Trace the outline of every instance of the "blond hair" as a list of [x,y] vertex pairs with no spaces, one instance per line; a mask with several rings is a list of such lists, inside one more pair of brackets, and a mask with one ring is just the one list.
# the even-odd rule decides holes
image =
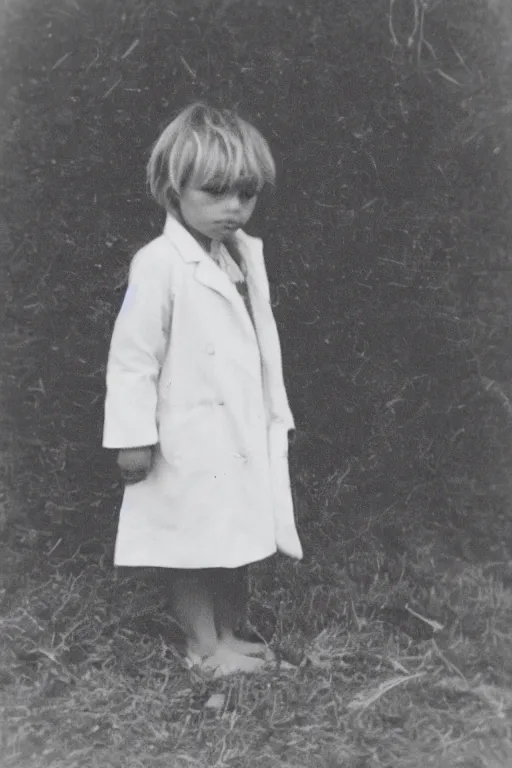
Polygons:
[[165,128],[153,148],[147,167],[147,177],[151,193],[158,203],[166,209],[175,206],[184,187],[189,184],[195,188],[213,185],[221,189],[233,187],[241,182],[251,185],[258,193],[266,183],[273,184],[275,180],[275,164],[267,142],[256,128],[241,118],[233,111],[213,108],[199,102],[188,106]]

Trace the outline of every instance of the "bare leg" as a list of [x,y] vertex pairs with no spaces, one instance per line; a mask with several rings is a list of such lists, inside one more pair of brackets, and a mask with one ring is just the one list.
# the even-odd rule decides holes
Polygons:
[[215,625],[213,600],[209,582],[209,574],[207,570],[172,569],[171,579],[174,613],[187,638],[187,651],[198,655],[202,658],[214,654],[218,645],[218,639]]
[[212,589],[214,604],[214,613],[216,626],[219,638],[219,647],[226,649],[248,656],[265,656],[268,660],[274,656],[264,643],[247,642],[235,636],[235,631],[238,625],[246,619],[248,599],[248,567],[232,569],[216,569]]
[[219,637],[226,633],[233,634],[240,623],[246,619],[248,599],[248,567],[230,569],[226,568],[215,569],[214,576],[212,580],[212,589],[215,621]]
[[219,642],[215,621],[214,606],[214,595],[219,594],[218,574],[221,569],[200,569],[196,570],[182,569],[173,569],[172,578],[172,592],[174,600],[174,610],[176,617],[187,637],[187,650],[189,657],[198,656],[197,662],[204,671],[210,671],[216,678],[240,672],[252,673],[264,666],[263,660],[248,657],[227,646],[222,646]]

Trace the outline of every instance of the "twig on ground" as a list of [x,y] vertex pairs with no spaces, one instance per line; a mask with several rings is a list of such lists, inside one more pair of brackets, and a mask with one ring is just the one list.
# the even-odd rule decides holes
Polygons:
[[[421,45],[424,45],[430,52],[434,60],[438,59],[437,55],[433,47],[430,43],[424,36],[425,4],[423,0],[422,5],[422,12],[420,22],[420,28],[419,32]],[[418,49],[418,64],[420,63],[421,53],[421,49]]]
[[454,672],[463,680],[469,690],[469,684],[465,676],[459,669],[456,665],[449,661],[445,655],[442,652],[434,639],[432,639],[431,642],[434,649],[437,654],[441,659],[447,667],[450,670]]
[[109,88],[105,94],[104,93],[103,99],[106,99],[114,90],[119,84],[122,80],[122,79],[121,75],[114,84]]
[[512,404],[510,399],[497,382],[481,375],[481,380],[485,391],[495,395],[503,405],[508,415],[512,418]]
[[461,88],[463,87],[462,83],[461,83],[453,77],[444,72],[441,68],[437,68],[432,71],[436,71],[439,75],[449,82],[456,86]]
[[390,0],[389,10],[388,17],[388,24],[393,44],[395,47],[399,47],[399,43],[394,29],[393,16],[393,10],[396,0]]
[[91,67],[99,60],[99,51],[97,47],[96,46],[96,51],[95,56],[87,66],[85,71],[88,72]]
[[51,71],[53,71],[57,69],[70,55],[70,53],[68,52],[58,59],[56,63],[52,66]]
[[180,56],[180,59],[183,65],[194,80],[197,76],[196,72],[192,69],[184,57],[185,56]]
[[434,620],[429,619],[423,616],[412,609],[411,609],[407,603],[405,606],[405,610],[418,619],[429,625],[432,629],[434,633],[440,631],[444,629],[444,625],[443,625],[438,622]]
[[121,59],[122,60],[126,58],[136,49],[140,42],[140,39],[136,38],[124,53],[122,54]]
[[411,675],[394,678],[381,684],[374,693],[367,697],[366,697],[364,693],[358,694],[352,701],[347,704],[347,708],[352,711],[359,710],[361,713],[367,709],[385,694],[394,688],[410,681],[411,680],[420,678],[425,676],[427,672],[419,672]]
[[[420,27],[420,0],[413,0],[414,16],[414,25],[413,29],[408,38],[407,47],[411,48],[414,43],[415,38],[418,31]],[[419,39],[417,53],[419,62],[421,56],[421,47],[422,41],[421,34]],[[421,10],[423,14],[424,12],[423,3],[421,3]]]

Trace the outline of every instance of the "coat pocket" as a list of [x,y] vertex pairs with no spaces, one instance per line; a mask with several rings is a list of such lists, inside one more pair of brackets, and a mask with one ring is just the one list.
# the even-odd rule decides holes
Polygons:
[[199,403],[193,406],[181,409],[165,410],[160,414],[159,427],[159,438],[162,454],[167,461],[173,464],[182,464],[189,461],[201,466],[214,462],[217,454],[220,436],[219,409],[215,403],[210,401]]

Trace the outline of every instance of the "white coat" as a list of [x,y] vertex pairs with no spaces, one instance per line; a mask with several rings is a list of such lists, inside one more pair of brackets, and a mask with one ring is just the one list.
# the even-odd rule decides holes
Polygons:
[[156,445],[152,467],[145,481],[124,487],[115,552],[116,565],[184,568],[237,567],[266,558],[278,550],[297,559],[303,555],[295,524],[288,466],[288,432],[294,427],[283,380],[280,344],[272,310],[261,241],[239,230],[235,235],[244,270],[254,318],[254,326],[235,285],[180,223],[169,215],[162,235],[140,250],[132,260],[127,292],[114,328],[108,361],[103,447],[114,449]]

